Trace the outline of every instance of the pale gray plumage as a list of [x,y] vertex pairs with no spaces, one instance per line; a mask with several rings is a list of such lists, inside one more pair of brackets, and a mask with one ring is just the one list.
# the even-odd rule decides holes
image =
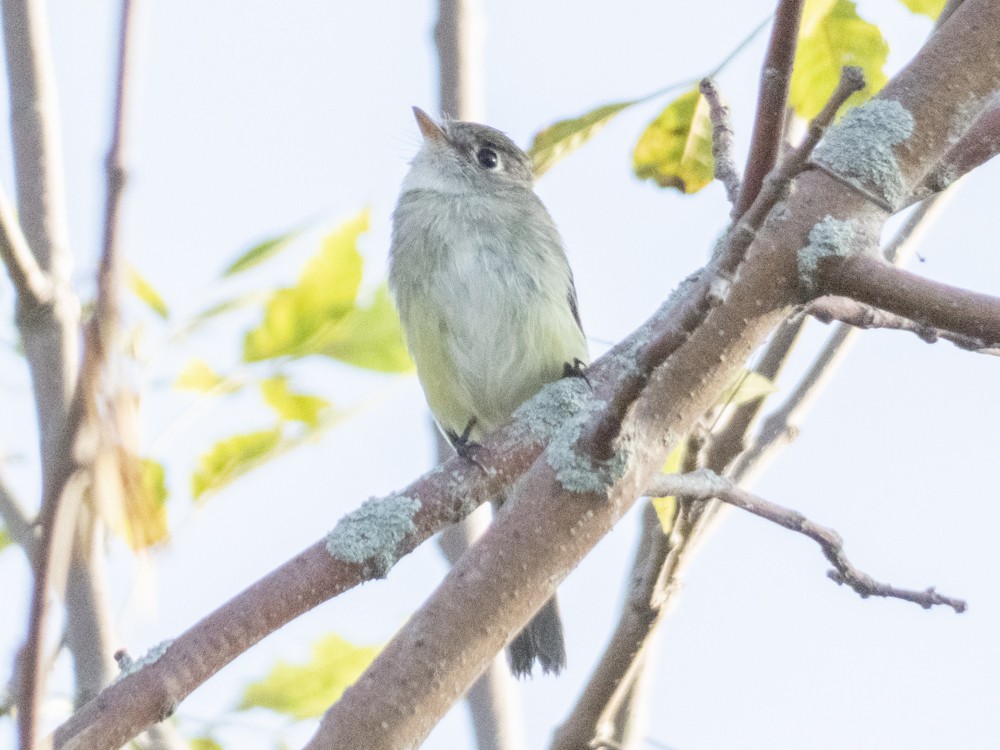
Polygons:
[[[579,322],[571,271],[553,221],[532,188],[531,159],[500,131],[474,123],[448,121],[439,126],[417,108],[413,109],[425,140],[405,179],[394,216],[388,281],[399,311],[407,343],[432,412],[453,443],[462,435],[477,441],[506,421],[515,409],[547,383],[562,377],[566,367],[588,362],[586,341]],[[514,674],[528,674],[536,657],[544,670],[558,672],[565,664],[565,651],[554,597],[509,647]]]

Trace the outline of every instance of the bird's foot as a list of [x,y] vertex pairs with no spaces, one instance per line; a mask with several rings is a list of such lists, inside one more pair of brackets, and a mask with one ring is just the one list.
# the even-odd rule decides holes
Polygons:
[[448,430],[446,434],[457,454],[461,457],[471,462],[485,472],[484,468],[476,458],[474,453],[482,446],[470,438],[471,433],[477,422],[477,417],[472,417],[466,426],[461,435],[452,430]]
[[582,378],[587,385],[593,387],[586,373],[587,365],[580,358],[574,358],[573,363],[565,362],[563,368],[563,377]]

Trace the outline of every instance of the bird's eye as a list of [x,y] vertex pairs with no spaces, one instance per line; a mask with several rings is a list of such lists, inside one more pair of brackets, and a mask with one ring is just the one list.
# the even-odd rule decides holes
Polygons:
[[488,147],[482,147],[476,153],[476,159],[481,167],[491,170],[496,168],[499,164],[499,157],[495,150]]

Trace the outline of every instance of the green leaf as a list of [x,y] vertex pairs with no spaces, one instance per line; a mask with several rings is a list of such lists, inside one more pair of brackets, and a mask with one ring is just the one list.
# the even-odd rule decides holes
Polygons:
[[251,362],[286,356],[301,356],[319,351],[327,342],[332,328],[353,309],[362,274],[362,258],[356,247],[359,236],[368,229],[369,217],[367,210],[343,224],[325,238],[319,252],[306,263],[296,285],[278,290],[272,294],[265,308],[264,319],[258,327],[248,332],[244,342],[244,361]]
[[835,89],[845,66],[860,66],[864,71],[866,87],[848,99],[844,108],[852,108],[866,100],[883,87],[887,80],[883,70],[888,54],[888,47],[878,27],[862,19],[857,13],[855,3],[850,0],[807,0],[804,10],[799,43],[790,88],[789,102],[799,117],[813,119],[823,108]]
[[[676,515],[677,505],[675,496],[665,496],[663,497],[654,497],[650,499],[662,527],[664,534],[670,534]],[[665,474],[674,474],[680,472],[683,462],[686,446],[686,441],[682,441],[669,454],[661,470]]]
[[406,348],[398,316],[389,296],[387,287],[383,284],[376,290],[372,303],[366,307],[356,307],[329,330],[327,340],[320,352],[324,355],[361,368],[390,373],[410,372],[415,368]]
[[4,527],[0,525],[0,551],[7,547],[11,545],[13,541],[10,535],[8,530]]
[[169,309],[165,301],[149,282],[131,264],[127,264],[125,268],[124,282],[126,287],[142,301],[163,320],[169,318]]
[[291,392],[289,388],[287,378],[283,375],[278,375],[261,381],[261,389],[265,400],[276,412],[281,419],[287,421],[300,421],[311,427],[319,427],[321,413],[330,408],[330,402],[318,396]]
[[380,651],[380,647],[357,646],[336,635],[330,634],[313,645],[310,661],[302,664],[277,663],[266,677],[247,686],[239,706],[240,710],[259,707],[271,710],[297,720],[318,717],[332,704],[338,700],[346,688],[356,681]]
[[153,459],[124,454],[117,457],[118,462],[128,462],[122,469],[125,485],[124,500],[119,503],[103,503],[102,514],[111,529],[129,545],[132,550],[141,550],[165,541],[169,536],[168,520],[166,504],[168,493],[163,465]]
[[197,466],[192,476],[192,494],[195,499],[201,499],[204,494],[221,489],[234,480],[272,457],[282,448],[282,431],[280,427],[238,435],[219,441],[208,451],[199,457]]
[[188,743],[191,750],[223,750],[222,746],[212,738],[207,736],[191,738]]
[[713,180],[712,132],[708,104],[696,87],[671,102],[647,128],[640,137],[633,154],[633,170],[639,179],[652,179],[662,187],[672,187],[687,193],[696,193]]
[[231,392],[237,389],[236,383],[231,383],[229,379],[215,372],[209,365],[199,358],[191,358],[183,368],[174,381],[173,386],[181,390],[190,390],[202,393],[208,393],[213,391],[224,392]]
[[775,385],[772,381],[756,372],[742,369],[733,379],[718,403],[734,406],[738,406],[767,397],[777,390]]
[[528,154],[532,160],[535,177],[539,177],[552,166],[584,144],[609,122],[612,118],[625,109],[638,102],[638,99],[604,105],[575,118],[558,121],[538,132],[535,136],[528,150]]
[[223,279],[241,273],[262,263],[272,258],[290,245],[292,240],[296,238],[301,232],[301,228],[297,228],[263,241],[247,250],[231,263],[222,273]]
[[927,16],[932,19],[937,19],[944,7],[946,0],[901,0],[903,3],[911,12]]

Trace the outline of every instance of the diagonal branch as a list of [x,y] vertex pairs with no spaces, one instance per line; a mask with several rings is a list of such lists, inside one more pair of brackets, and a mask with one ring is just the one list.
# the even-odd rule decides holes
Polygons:
[[796,511],[777,505],[741,489],[731,482],[706,469],[686,475],[663,475],[655,479],[649,493],[659,495],[683,494],[688,497],[706,500],[715,498],[808,537],[818,543],[833,568],[827,575],[837,583],[848,586],[863,598],[872,596],[898,599],[915,603],[926,609],[940,605],[949,606],[957,613],[963,613],[967,606],[964,601],[937,593],[933,587],[920,591],[899,588],[889,584],[879,582],[855,567],[847,558],[843,550],[843,541],[835,530],[816,524]]
[[1000,344],[1000,298],[944,284],[889,265],[880,259],[864,255],[856,255],[848,257],[830,256],[819,260],[815,279],[820,295],[826,294],[847,297],[931,327],[980,341],[986,346]]
[[981,340],[967,336],[939,330],[932,327],[845,297],[824,296],[808,304],[804,312],[827,324],[836,321],[864,330],[879,329],[900,330],[914,333],[918,338],[927,343],[936,343],[939,339],[944,339],[965,350],[990,354],[1000,354],[1000,348],[992,347]]
[[6,194],[0,188],[0,257],[7,270],[17,294],[19,313],[19,317],[33,314],[34,310],[48,303],[52,295],[51,285],[47,276],[32,254]]

